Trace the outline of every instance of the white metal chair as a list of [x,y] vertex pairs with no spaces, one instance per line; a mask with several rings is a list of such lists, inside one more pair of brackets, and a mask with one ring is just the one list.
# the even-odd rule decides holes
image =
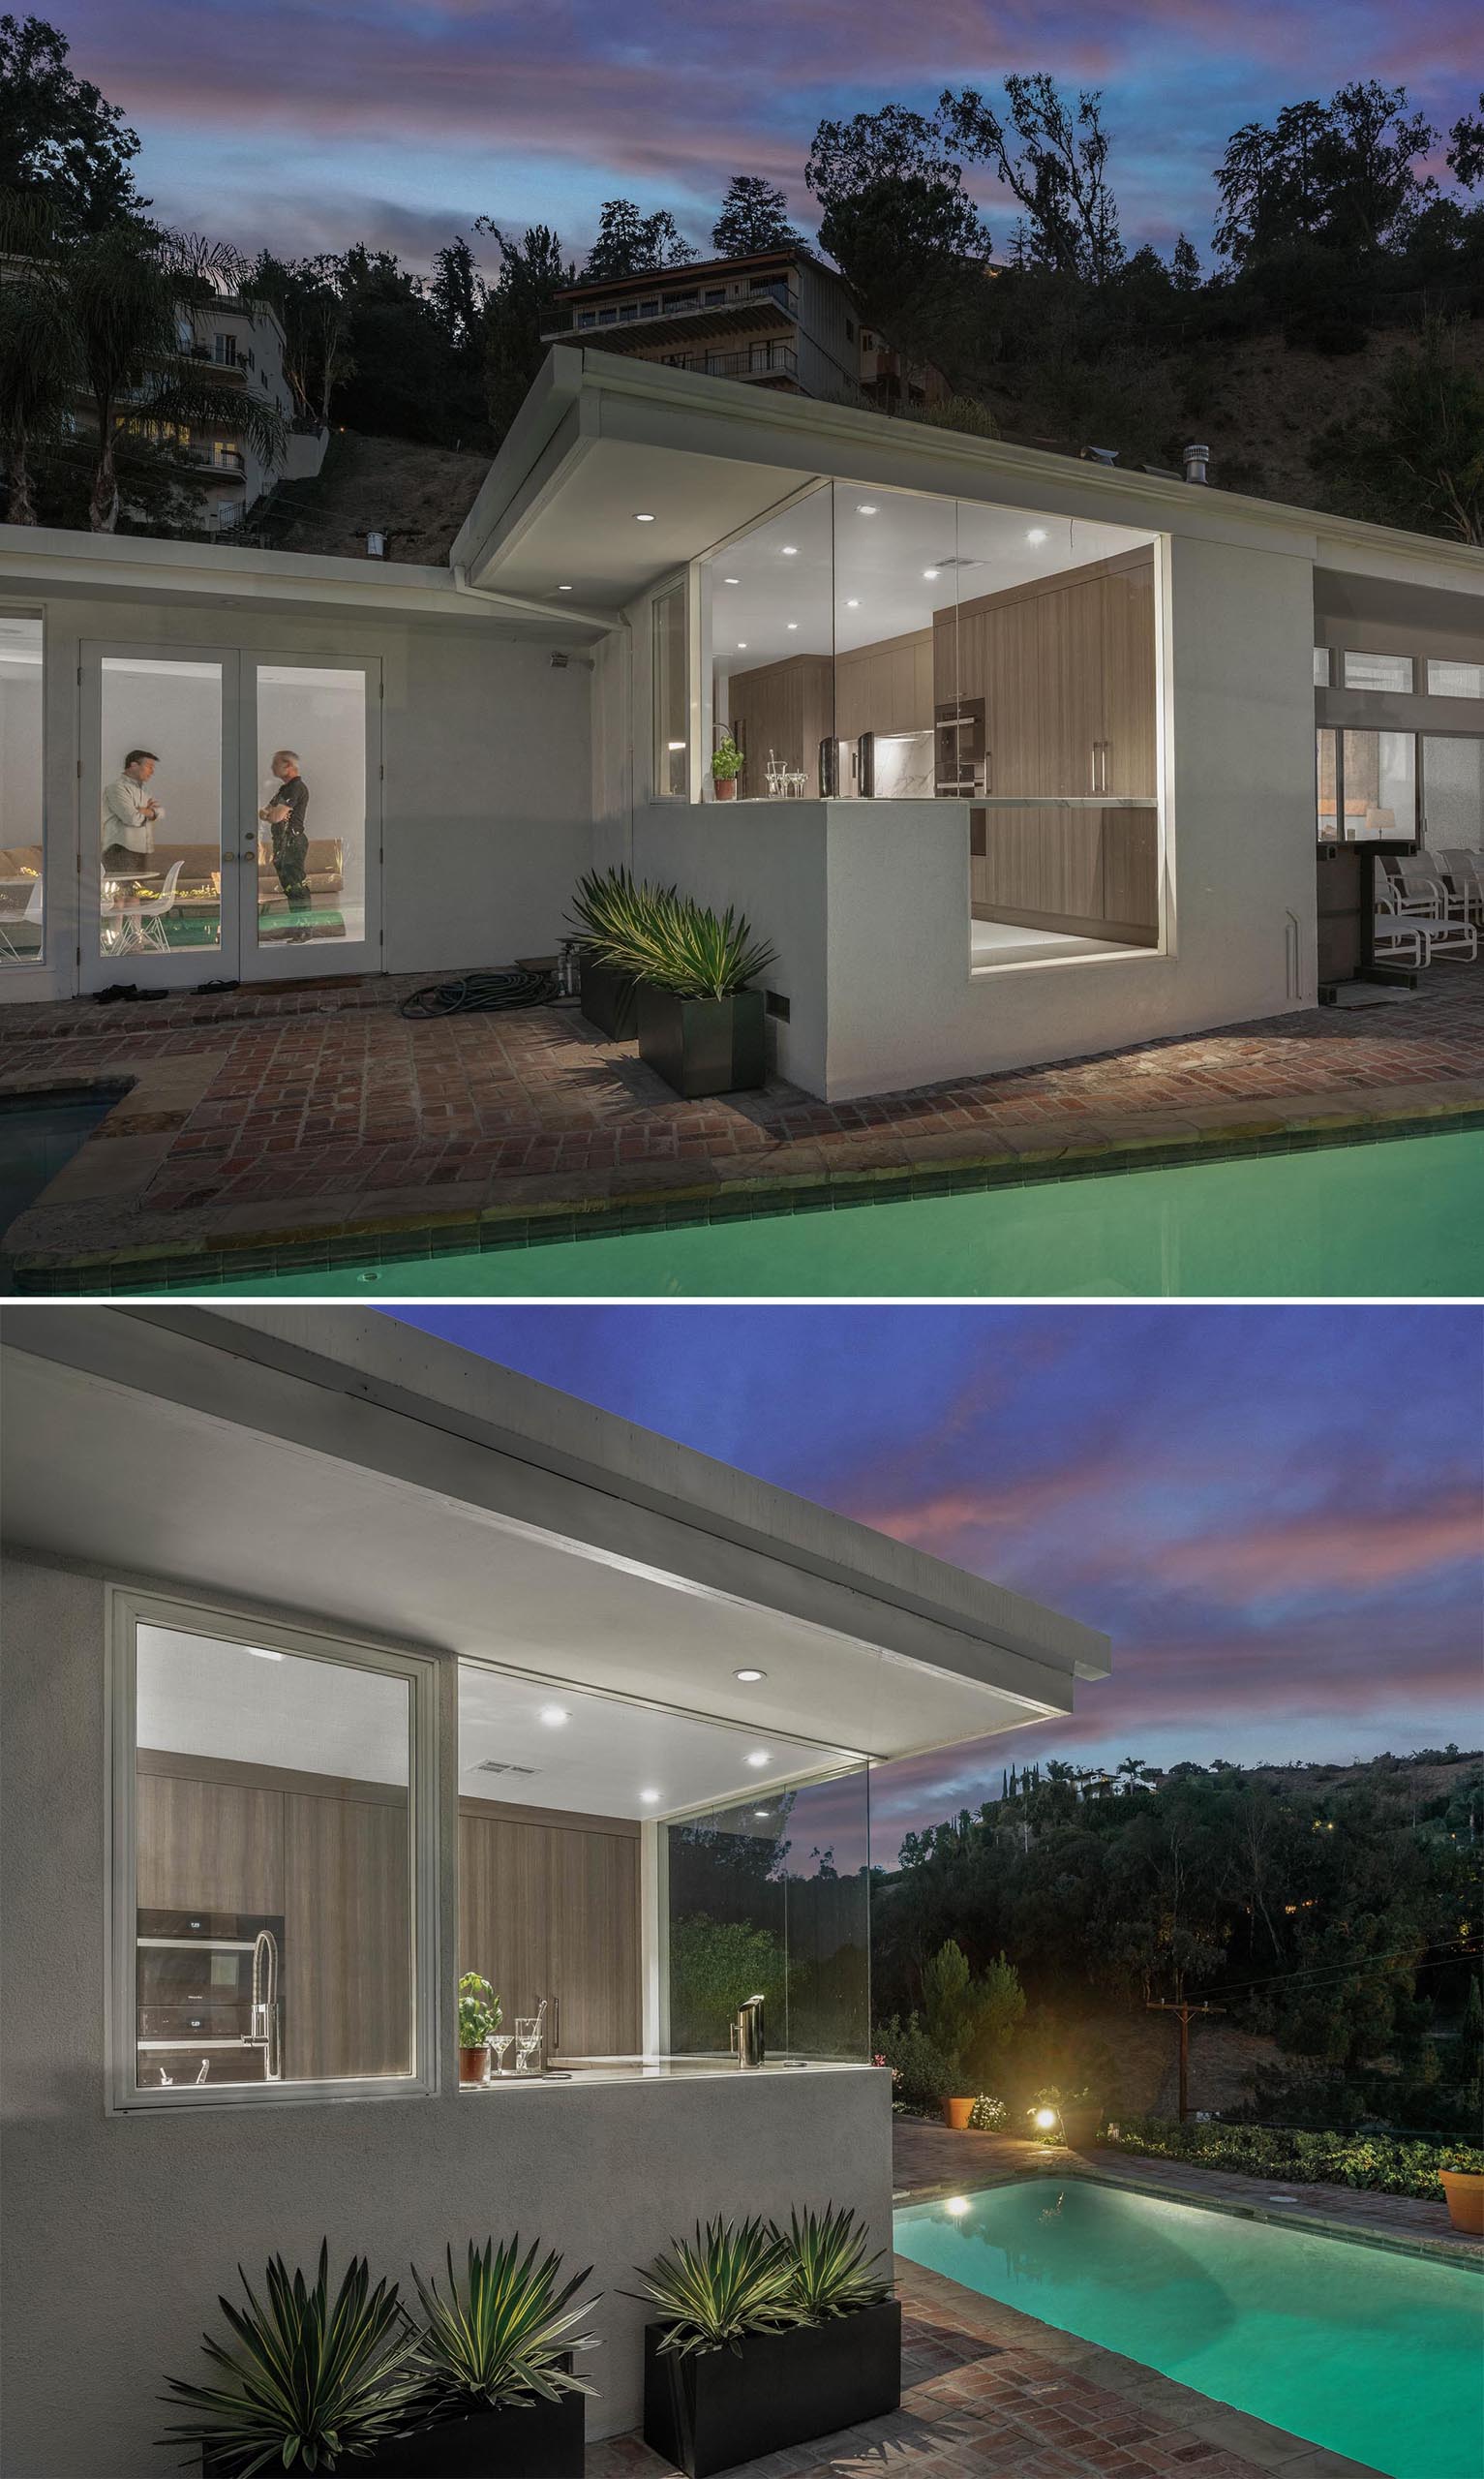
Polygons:
[[1473,959],[1477,952],[1477,933],[1468,920],[1408,910],[1401,884],[1389,874],[1377,884],[1373,950],[1377,963],[1397,963],[1425,968],[1439,955]]
[[1443,870],[1465,907],[1467,917],[1484,922],[1484,854],[1468,847],[1445,847],[1437,851],[1434,857]]
[[21,928],[39,927],[42,919],[44,900],[44,881],[39,874],[32,883],[25,906],[19,913],[0,918],[0,961],[20,963],[33,960],[33,951],[20,947],[14,933]]
[[136,950],[168,953],[168,943],[164,925],[165,919],[175,904],[177,884],[184,863],[178,859],[168,869],[159,896],[140,900],[131,905],[118,907],[119,916],[127,933],[123,945]]
[[1432,908],[1433,917],[1442,921],[1467,922],[1469,908],[1467,897],[1456,889],[1436,854],[1395,855],[1396,874],[1407,896],[1418,911],[1426,904]]

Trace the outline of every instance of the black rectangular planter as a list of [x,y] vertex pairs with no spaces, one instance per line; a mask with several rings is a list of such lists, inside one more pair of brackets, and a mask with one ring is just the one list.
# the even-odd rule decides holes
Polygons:
[[[369,2455],[347,2460],[342,2466],[359,2479],[580,2479],[584,2469],[585,2396],[565,2392],[556,2404],[537,2400],[528,2407],[501,2407],[424,2427],[408,2435],[384,2442]],[[221,2457],[203,2451],[203,2479],[226,2479],[230,2465]]]
[[901,2308],[895,2299],[824,2324],[746,2336],[739,2355],[726,2348],[679,2357],[658,2350],[665,2327],[652,2323],[645,2328],[645,2442],[694,2479],[703,2479],[752,2460],[896,2410],[901,2395]]
[[579,1002],[582,1015],[607,1037],[617,1040],[633,1039],[637,1026],[635,984],[631,976],[579,953]]
[[766,1080],[765,993],[751,989],[721,999],[685,998],[642,983],[638,992],[638,1034],[640,1058],[684,1098],[761,1088]]

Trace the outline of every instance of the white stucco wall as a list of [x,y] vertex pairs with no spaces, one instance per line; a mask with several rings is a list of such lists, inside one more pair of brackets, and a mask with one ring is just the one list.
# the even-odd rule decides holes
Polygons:
[[[591,2262],[603,2348],[583,2366],[600,2394],[589,2406],[589,2435],[620,2433],[641,2415],[641,2308],[623,2296],[635,2266],[698,2217],[848,2201],[864,2211],[876,2246],[890,2242],[890,2099],[887,2076],[869,2068],[640,2084],[568,2085],[460,2097],[454,2079],[452,2007],[444,2006],[443,2092],[429,2099],[204,2109],[120,2117],[105,2115],[105,1582],[30,1557],[6,1560],[0,1852],[7,1888],[4,1924],[4,2469],[22,2479],[145,2479],[167,2465],[154,2440],[170,2414],[157,2401],[164,2375],[203,2371],[197,2339],[242,2264],[256,2274],[275,2248],[307,2264],[327,2236],[333,2264],[359,2249],[394,2277],[440,2262],[444,2242],[518,2230],[560,2248],[573,2270]],[[440,1958],[446,1986],[453,1965],[452,1731],[446,1732]]]

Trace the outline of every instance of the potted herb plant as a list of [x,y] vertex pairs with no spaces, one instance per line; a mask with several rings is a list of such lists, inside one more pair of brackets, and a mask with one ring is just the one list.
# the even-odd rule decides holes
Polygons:
[[612,961],[607,951],[615,933],[626,933],[631,941],[657,905],[675,893],[637,884],[625,868],[588,872],[579,882],[571,912],[578,933],[579,1005],[586,1020],[614,1041],[634,1039],[637,1028],[636,977],[633,967]]
[[332,2303],[323,2245],[314,2285],[275,2257],[268,2267],[266,2306],[243,2278],[248,2311],[220,2301],[238,2346],[202,2337],[220,2380],[207,2387],[169,2378],[170,2397],[198,2414],[168,2432],[163,2442],[199,2446],[204,2479],[248,2479],[270,2468],[357,2472],[365,2479],[580,2479],[584,2450],[583,2397],[593,2389],[571,2373],[572,2354],[597,2345],[595,2337],[571,2332],[586,2311],[569,2305],[586,2272],[558,2286],[559,2255],[536,2262],[539,2241],[521,2258],[519,2239],[469,2249],[462,2286],[448,2249],[448,2295],[413,2275],[425,2320],[420,2330],[385,2280],[371,2289],[366,2260],[353,2259]]
[[461,2084],[481,2084],[488,2078],[488,2043],[502,2020],[500,2001],[486,1978],[472,1972],[462,1974],[458,1984],[458,2023],[459,2077]]
[[713,796],[717,800],[731,800],[737,797],[737,780],[744,764],[744,756],[730,732],[726,732],[711,757]]
[[753,2218],[736,2228],[717,2219],[689,2242],[679,2240],[644,2273],[645,2297],[659,2312],[645,2330],[645,2441],[694,2479],[884,2414],[899,2406],[901,2309],[873,2269],[851,2211],[821,2214],[792,2215],[787,2232]]

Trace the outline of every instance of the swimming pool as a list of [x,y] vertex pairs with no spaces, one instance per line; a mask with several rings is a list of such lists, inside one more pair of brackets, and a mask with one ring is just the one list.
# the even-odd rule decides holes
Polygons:
[[1149,2366],[1194,2390],[1398,2479],[1479,2479],[1484,2420],[1484,2280],[1461,2267],[1075,2179],[1042,2177],[901,2210],[895,2217],[895,2251],[969,2288]]
[[629,1231],[590,1238],[316,1270],[270,1270],[216,1287],[235,1296],[562,1297],[678,1297],[1476,1296],[1484,1291],[1484,1131],[1469,1130],[892,1201]]

